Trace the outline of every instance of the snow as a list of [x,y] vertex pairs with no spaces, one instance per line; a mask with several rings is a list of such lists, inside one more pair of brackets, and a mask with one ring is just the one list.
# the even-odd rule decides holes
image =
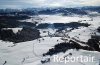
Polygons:
[[95,52],[82,50],[76,51],[75,49],[71,49],[67,51],[64,53],[60,53],[56,55],[59,57],[65,57],[67,54],[67,57],[69,53],[72,53],[72,56],[77,57],[78,56],[82,56],[80,55],[90,57],[94,57],[94,61],[92,62],[66,62],[68,63],[60,62],[54,62],[54,56],[52,56],[50,57],[51,61],[47,63],[43,64],[39,63],[39,61],[31,63],[27,63],[23,65],[34,65],[32,64],[37,65],[98,65],[99,61],[100,57],[99,59],[100,55],[99,52]]
[[32,22],[30,23],[40,22],[42,20],[41,17],[40,17],[36,15],[34,16],[30,16],[31,18],[30,19],[20,20],[18,21],[23,22]]
[[[77,39],[81,41],[87,42],[89,38],[90,40],[91,36],[92,35],[94,35],[92,34],[96,32],[96,28],[92,27],[81,27],[78,29],[72,30],[72,31],[68,33],[71,38],[73,37]],[[78,37],[79,38],[77,38],[77,37]]]
[[0,41],[0,65],[2,65],[6,60],[7,62],[7,64],[5,65],[21,65],[25,62],[29,63],[30,62],[36,61],[36,63],[39,58],[35,55],[37,54],[38,56],[38,54],[41,55],[45,52],[45,53],[50,49],[48,48],[52,48],[55,44],[59,43],[56,41],[59,40],[59,42],[63,42],[64,41],[60,40],[60,37],[54,37],[52,38],[48,37],[44,37],[44,39],[43,41],[41,37],[40,40],[41,41],[40,43],[38,39],[36,40],[26,42],[20,43],[19,43],[15,45],[13,43]]
[[87,21],[82,21],[82,23],[85,23],[92,24],[90,25],[96,28],[100,26],[100,16],[95,16],[97,17],[92,17],[91,20]]
[[22,28],[2,28],[5,30],[12,30],[16,35],[17,32],[22,30]]
[[[54,45],[55,45],[64,41],[60,39],[62,38],[60,37],[49,37],[49,35],[51,35],[55,34],[56,30],[57,29],[51,29],[47,28],[49,29],[39,29],[39,30],[41,34],[39,34],[43,37],[35,40],[14,44],[11,42],[5,42],[0,40],[0,65],[3,65],[6,60],[8,62],[4,65],[99,65],[100,61],[99,58],[100,60],[100,52],[92,51],[80,50],[78,51],[74,49],[71,49],[65,52],[66,53],[61,53],[57,54],[55,54],[63,57],[69,54],[70,53],[72,53],[72,56],[80,56],[78,55],[88,56],[90,55],[95,57],[95,61],[91,63],[92,62],[82,63],[78,62],[70,63],[64,64],[66,63],[53,62],[53,58],[53,56],[49,56],[50,60],[52,60],[52,61],[51,61],[47,63],[43,64],[40,62],[44,57],[43,58],[42,54],[45,53],[50,49],[54,47]],[[92,37],[90,36],[94,34],[94,33],[100,34],[95,30],[100,26],[100,16],[94,17],[82,16],[83,17],[79,16],[74,16],[76,17],[72,16],[73,17],[69,16],[65,16],[53,15],[41,15],[37,16],[37,18],[34,18],[34,17],[30,19],[24,20],[24,21],[28,22],[32,22],[36,21],[40,23],[64,23],[77,22],[81,21],[81,23],[88,23],[92,25],[88,27],[80,27],[77,29],[75,29],[65,34],[68,34],[71,38],[75,37],[74,38],[79,40],[82,41],[86,42]],[[21,32],[22,28],[3,28],[6,29],[12,29],[14,33],[17,33],[19,29]],[[79,44],[83,46],[85,45],[83,44]],[[48,36],[48,32],[50,33]],[[46,31],[45,33],[43,32]]]
[[72,16],[65,16],[53,15],[40,15],[38,16],[44,19],[40,22],[43,23],[65,23],[76,22],[84,20],[90,20],[90,18],[86,16],[84,17],[74,16],[70,17]]
[[37,15],[39,16],[34,16],[29,19],[24,20],[20,20],[20,22],[27,22],[36,23],[34,22],[43,23],[52,23],[50,24],[55,23],[65,23],[76,22],[86,20],[91,20],[91,18],[87,16],[68,16],[54,15]]
[[[97,17],[93,17],[93,22],[90,17],[88,20],[87,18],[85,19],[84,18],[81,20],[86,20],[87,21],[82,21],[82,23],[88,23],[92,25],[88,27],[80,27],[77,29],[75,29],[68,33],[71,38],[73,37],[81,41],[87,42],[89,38],[90,40],[92,34],[93,35],[95,32],[96,34],[96,28],[100,26],[100,20],[99,22],[100,18],[99,16]],[[81,62],[67,63],[68,64],[63,63],[55,62],[52,61],[44,64],[41,64],[39,61],[30,63],[26,63],[23,65],[34,65],[32,64],[37,65],[99,65],[100,61],[99,62],[100,56],[100,52],[93,51],[79,50],[80,51],[72,50],[71,48],[71,50],[64,52],[66,53],[60,53],[55,55],[57,55],[64,56],[68,54],[68,53],[72,53],[73,55],[71,56],[79,56],[80,55],[87,56],[91,55],[91,56],[95,57],[95,58],[94,62],[81,63]],[[65,23],[72,22],[72,20],[76,21],[76,22],[82,19],[76,20],[75,19],[77,18],[73,19],[69,18],[67,19],[72,19],[67,21],[65,20],[68,18],[62,18],[62,16],[60,17],[61,16],[56,17],[58,16],[47,16],[47,15],[42,17],[44,18],[43,22],[40,23]],[[50,30],[48,31],[54,32],[51,34],[53,34],[56,32],[50,29],[48,29],[44,31]],[[46,35],[48,34],[46,33],[47,34],[43,34],[44,29],[43,32],[41,29],[40,32],[41,30],[41,35],[45,36]],[[50,59],[53,60],[53,56],[51,56]],[[48,48],[44,46],[42,47],[45,47],[46,49]],[[83,44],[79,44],[82,45],[83,47]],[[42,52],[38,53],[41,54],[41,53]],[[86,17],[85,15],[84,17]],[[48,45],[49,45],[48,43],[47,47]],[[77,38],[78,37],[80,38]]]
[[[42,63],[40,62],[42,58],[42,54],[47,52],[50,48],[53,48],[53,46],[64,41],[61,40],[61,37],[51,37],[53,38],[49,37],[44,37],[42,38],[31,41],[19,43],[14,46],[15,45],[11,42],[6,42],[0,41],[0,64],[2,65],[6,60],[7,62],[7,64],[5,65],[42,65],[44,64],[40,64]],[[77,51],[72,49],[67,51],[64,53],[60,53],[56,55],[59,55],[63,57],[70,53],[72,53],[73,56],[85,55],[86,56],[91,55],[95,57],[96,58],[94,62],[90,63],[92,62],[88,63],[82,63],[78,62],[72,63],[66,63],[69,65],[76,65],[74,64],[80,65],[84,65],[82,64],[89,65],[96,65],[96,64],[98,65],[99,60],[97,59],[100,59],[100,53],[95,51],[89,51],[81,50]],[[44,65],[67,65],[64,63],[54,62],[53,59],[53,56],[50,56],[50,59],[53,61],[48,62],[50,63],[45,63]],[[56,41],[59,40],[58,42]]]
[[40,36],[43,36],[41,37],[46,36],[53,35],[56,31],[56,29],[53,29],[49,28],[47,29],[39,29],[40,33]]

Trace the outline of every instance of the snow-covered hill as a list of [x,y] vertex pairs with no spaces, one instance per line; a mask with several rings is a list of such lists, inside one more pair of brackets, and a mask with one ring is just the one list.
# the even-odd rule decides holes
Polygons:
[[[19,43],[15,45],[10,42],[6,42],[0,41],[0,64],[3,65],[5,62],[6,61],[8,62],[4,65],[43,65],[41,62],[42,59],[43,61],[43,58],[46,59],[45,57],[42,56],[42,54],[47,52],[50,48],[53,48],[53,46],[59,43],[63,42],[63,40],[61,40],[61,37],[51,37],[53,38],[49,37],[45,37],[31,41],[20,43]],[[59,65],[63,65],[61,64],[65,65],[68,64],[73,65],[77,64],[78,65],[99,65],[100,53],[95,51],[88,51],[80,50],[78,51],[74,49],[72,49],[67,51],[64,53],[60,53],[56,55],[63,57],[69,54],[70,53],[72,53],[72,56],[77,56],[81,55],[86,56],[92,55],[91,56],[95,57],[95,58],[94,62],[91,62],[87,63],[89,62],[83,63],[79,62],[71,63],[66,63],[66,64],[62,62],[54,62],[53,60],[53,56],[49,56],[48,59],[49,57],[51,61],[47,63],[43,64],[46,65],[52,65],[50,64]]]
[[[27,63],[37,61],[39,59],[41,60],[40,57],[42,57],[42,54],[45,53],[56,44],[58,43],[57,41],[58,39],[60,44],[60,42],[64,42],[59,38],[61,37],[55,37],[51,38],[49,37],[46,37],[42,38],[31,41],[20,43],[14,44],[11,42],[4,42],[0,40],[0,65],[2,65],[6,62],[4,61],[7,61],[6,65],[23,65],[23,63]],[[39,58],[37,57],[39,56]]]

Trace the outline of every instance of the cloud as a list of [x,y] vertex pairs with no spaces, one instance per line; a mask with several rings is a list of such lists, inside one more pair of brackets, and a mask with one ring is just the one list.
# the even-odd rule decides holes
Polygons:
[[21,8],[34,7],[73,7],[86,6],[100,6],[100,0],[0,0],[0,8]]
[[80,3],[83,5],[86,6],[100,6],[100,0],[90,0],[86,1],[86,0]]

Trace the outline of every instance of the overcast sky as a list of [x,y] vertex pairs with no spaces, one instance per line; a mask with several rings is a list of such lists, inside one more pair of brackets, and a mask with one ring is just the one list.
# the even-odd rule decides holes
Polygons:
[[0,0],[0,8],[25,8],[38,7],[74,7],[87,6],[100,6],[100,0]]

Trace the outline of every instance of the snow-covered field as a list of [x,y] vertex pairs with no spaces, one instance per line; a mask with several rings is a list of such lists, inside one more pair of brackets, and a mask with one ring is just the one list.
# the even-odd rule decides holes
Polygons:
[[65,16],[53,15],[52,16],[48,15],[40,15],[38,16],[44,19],[40,22],[43,23],[65,23],[76,22],[86,20],[90,20],[90,18],[86,16],[83,17],[79,16],[81,17],[77,16]]
[[35,20],[35,22],[38,21],[40,23],[52,23],[50,24],[55,23],[66,23],[75,22],[87,20],[87,21],[91,20],[91,18],[87,16],[67,16],[53,15],[41,15],[37,16],[33,16],[32,18],[24,20],[21,20],[21,22],[30,22],[34,23]]
[[94,57],[94,61],[92,62],[65,62],[67,63],[63,62],[54,62],[53,59],[54,61],[54,56],[50,57],[51,60],[52,61],[44,64],[41,64],[40,61],[35,62],[31,63],[23,64],[26,65],[34,65],[32,64],[37,65],[99,65],[100,60],[99,62],[100,57],[99,59],[100,55],[98,52],[93,52],[81,50],[77,51],[72,49],[70,50],[66,51],[68,52],[56,54],[58,55],[56,56],[63,57],[69,54],[70,53],[74,54],[71,56],[77,57],[78,56],[82,56],[80,55],[85,56],[89,57],[87,56]]
[[[42,54],[46,52],[51,48],[59,42],[59,43],[62,42],[63,42],[60,37],[51,37],[53,38],[47,37],[43,37],[45,38],[41,38],[36,40],[20,43],[19,43],[15,45],[14,45],[10,42],[6,42],[0,41],[0,64],[3,65],[6,60],[8,62],[4,65],[44,65],[39,61],[41,61],[43,59]],[[66,63],[66,64],[62,62],[54,62],[53,60],[53,56],[50,57],[51,60],[52,61],[44,64],[45,65],[53,65],[51,64],[56,65],[64,65],[68,64],[73,65],[77,64],[78,65],[99,65],[100,54],[99,52],[95,52],[94,50],[94,52],[90,51],[78,50],[80,51],[72,50],[72,49],[67,51],[64,53],[60,53],[56,55],[61,56],[65,56],[69,54],[70,53],[72,53],[72,56],[77,56],[81,55],[86,56],[90,55],[94,57],[95,57],[95,58],[94,62],[91,62],[87,63],[89,62],[84,63],[78,62],[70,63]],[[58,42],[57,41],[58,39]]]
[[[52,36],[52,34],[55,34],[56,30],[50,29],[39,29],[41,34],[41,36],[42,36],[44,37],[31,41],[23,42],[15,44],[14,44],[11,42],[5,42],[0,40],[0,65],[95,65],[99,65],[100,61],[99,58],[100,60],[100,52],[92,51],[81,50],[77,51],[74,49],[69,50],[64,53],[55,54],[57,55],[64,56],[70,53],[72,53],[72,56],[77,56],[81,55],[86,56],[90,55],[95,57],[95,58],[94,62],[90,62],[82,63],[81,62],[69,63],[66,64],[62,62],[62,63],[57,62],[53,62],[53,56],[49,56],[51,61],[47,63],[43,64],[41,62],[41,61],[44,57],[43,58],[42,54],[47,52],[50,49],[54,47],[54,45],[56,45],[57,44],[65,41],[61,40],[61,37],[48,37],[48,30]],[[75,17],[70,17],[54,15],[50,16],[51,15],[40,15],[38,16],[42,19],[38,21],[38,20],[38,19],[34,21],[37,21],[40,23],[64,23],[77,22],[81,21],[83,23],[88,23],[92,25],[88,27],[81,27],[77,29],[73,30],[68,33],[65,34],[67,34],[71,37],[75,37],[77,39],[85,42],[89,39],[91,38],[92,33],[95,33],[96,32],[96,28],[100,26],[100,16],[96,17],[93,17],[91,18],[87,16],[77,17],[79,16]],[[26,21],[31,22],[33,21],[33,19],[29,19]],[[14,31],[15,33],[19,30],[13,29],[16,31]],[[46,31],[44,34],[43,31]]]
[[23,65],[23,63],[29,62],[33,62],[38,60],[39,59],[41,58],[37,58],[39,57],[37,56],[42,57],[42,54],[45,53],[56,44],[58,43],[57,40],[59,40],[59,42],[64,42],[59,38],[61,37],[55,37],[51,38],[49,37],[45,37],[43,38],[42,38],[31,41],[20,43],[19,43],[15,45],[13,43],[9,42],[4,42],[0,40],[0,65],[3,65],[4,62],[7,61],[6,65]]

